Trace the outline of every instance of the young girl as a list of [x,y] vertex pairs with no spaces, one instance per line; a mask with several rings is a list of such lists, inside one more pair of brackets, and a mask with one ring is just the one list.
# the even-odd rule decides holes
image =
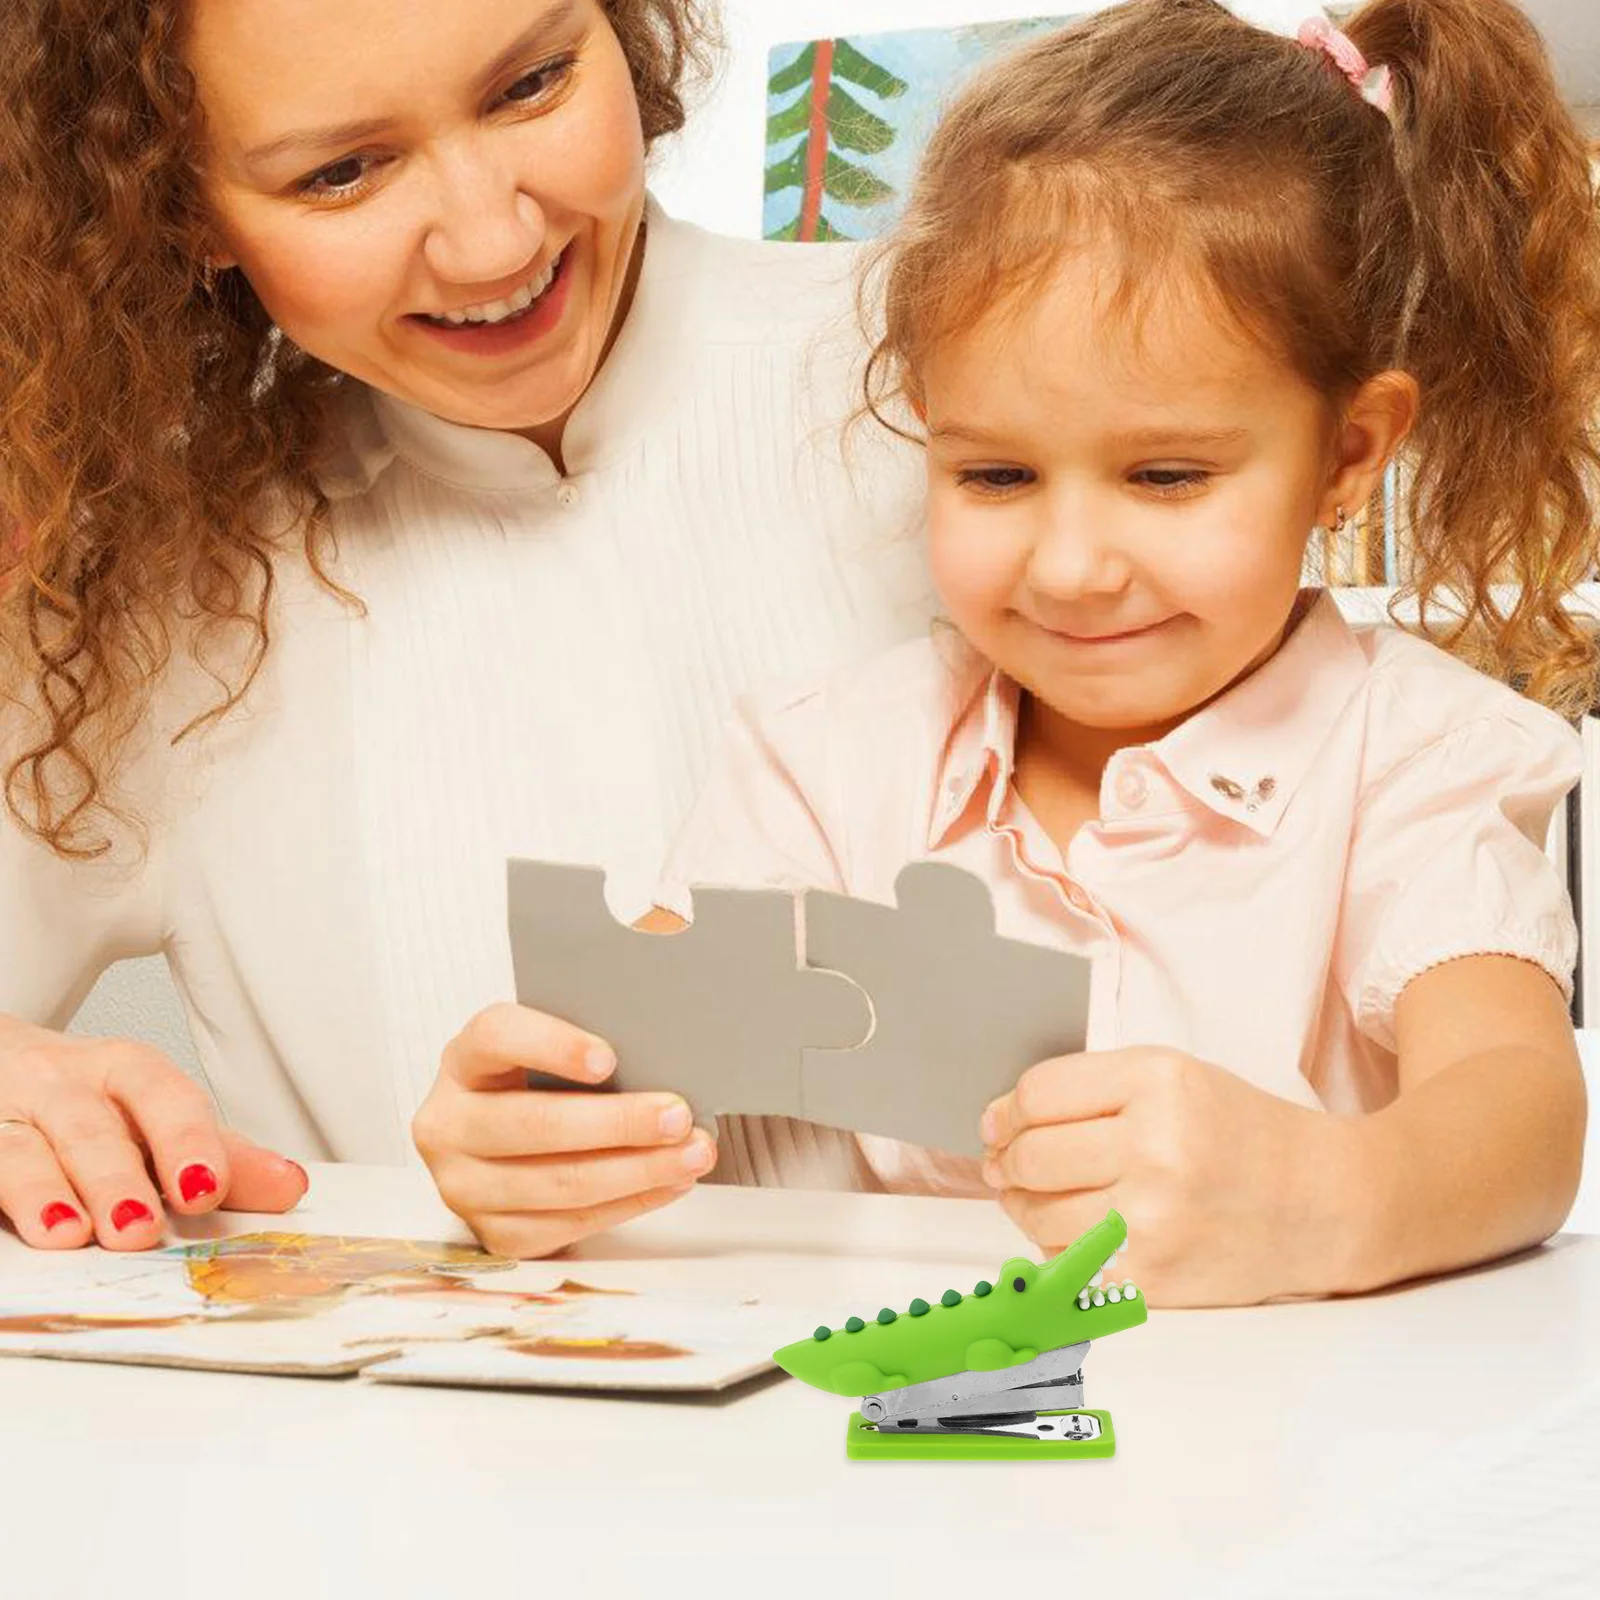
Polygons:
[[[767,704],[739,722],[668,867],[669,902],[695,882],[825,887],[890,902],[899,867],[922,856],[955,862],[988,882],[1001,932],[1094,957],[1089,1051],[1037,1065],[984,1117],[984,1163],[766,1118],[725,1127],[720,1164],[735,1181],[863,1184],[998,1197],[1038,1246],[1059,1249],[1115,1205],[1130,1222],[1129,1272],[1158,1303],[1214,1303],[1357,1290],[1493,1257],[1548,1236],[1565,1216],[1579,1180],[1585,1100],[1567,1009],[1576,946],[1569,901],[1541,848],[1554,809],[1579,774],[1578,742],[1560,715],[1588,699],[1594,650],[1560,604],[1591,564],[1600,385],[1600,235],[1584,142],[1560,103],[1537,35],[1507,0],[1373,0],[1340,35],[1318,19],[1290,40],[1247,25],[1210,0],[1133,0],[1011,56],[962,96],[932,140],[908,214],[881,262],[886,319],[868,379],[874,410],[905,401],[927,442],[929,556],[953,630]],[[1422,597],[1458,597],[1445,640],[1525,686],[1525,697],[1407,632],[1350,629],[1330,595],[1299,587],[1309,531],[1354,517],[1404,442],[1415,472],[1409,515]],[[1490,584],[1521,585],[1504,617]]]

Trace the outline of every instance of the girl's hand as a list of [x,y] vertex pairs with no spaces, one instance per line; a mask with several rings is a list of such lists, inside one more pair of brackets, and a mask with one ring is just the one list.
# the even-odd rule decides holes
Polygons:
[[680,1096],[664,1093],[590,1093],[535,1091],[524,1088],[526,1070],[540,1069],[585,1085],[603,1082],[615,1068],[615,1056],[602,1041],[557,1018],[510,1003],[492,1006],[475,1017],[446,1048],[437,1081],[413,1121],[413,1137],[448,1207],[465,1221],[486,1249],[506,1257],[542,1257],[657,1208],[686,1193],[716,1162],[715,1140],[691,1127],[690,1109]]
[[157,1051],[140,1043],[63,1034],[0,1017],[0,1212],[26,1244],[60,1250],[95,1243],[115,1251],[143,1250],[162,1242],[164,1210],[194,1216],[220,1208],[278,1213],[291,1209],[307,1191],[304,1169],[221,1128],[206,1092]]
[[990,1104],[981,1129],[989,1154],[984,1179],[1001,1192],[1001,1205],[1034,1242],[1053,1252],[1065,1247],[1115,1207],[1127,1221],[1130,1246],[1112,1276],[1132,1279],[1154,1304],[1251,1304],[1280,1295],[1325,1292],[1334,1287],[1345,1247],[1337,1202],[1348,1121],[1274,1097],[1224,1070],[1171,1049],[1141,1047],[1055,1058],[1029,1069],[1011,1093]]

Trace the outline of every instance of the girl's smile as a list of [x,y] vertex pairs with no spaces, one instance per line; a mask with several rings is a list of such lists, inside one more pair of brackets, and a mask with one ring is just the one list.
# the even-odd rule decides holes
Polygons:
[[1101,653],[1115,646],[1133,645],[1151,642],[1180,618],[1170,617],[1155,622],[1114,630],[1088,632],[1060,627],[1052,627],[1042,622],[1034,622],[1036,626],[1063,645],[1091,648]]

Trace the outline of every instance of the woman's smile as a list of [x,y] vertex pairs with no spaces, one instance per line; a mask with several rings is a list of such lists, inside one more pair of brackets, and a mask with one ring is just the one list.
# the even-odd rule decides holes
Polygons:
[[535,344],[558,328],[569,301],[576,247],[570,244],[560,255],[542,290],[524,305],[495,321],[442,321],[426,314],[411,314],[404,320],[448,352],[488,357],[510,354]]
[[428,319],[443,325],[457,326],[464,322],[499,322],[522,311],[548,289],[560,264],[561,252],[553,253],[543,266],[525,273],[521,281],[502,295],[492,296],[447,311],[418,313]]

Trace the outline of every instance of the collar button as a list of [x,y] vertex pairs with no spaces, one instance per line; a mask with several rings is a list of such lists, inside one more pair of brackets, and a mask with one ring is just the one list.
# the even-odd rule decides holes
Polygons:
[[1119,803],[1131,810],[1136,810],[1143,806],[1149,795],[1149,786],[1144,774],[1136,769],[1124,769],[1115,777],[1114,792]]

